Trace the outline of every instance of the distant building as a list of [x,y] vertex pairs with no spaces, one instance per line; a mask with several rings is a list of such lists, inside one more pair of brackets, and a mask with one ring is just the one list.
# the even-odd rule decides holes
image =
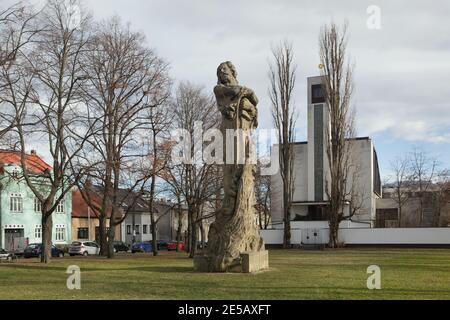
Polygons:
[[[181,239],[184,243],[186,237],[188,220],[187,219],[187,210],[186,205],[181,205],[181,212],[179,211],[178,204],[162,199],[160,199],[154,202],[154,215],[157,222],[157,240],[173,241],[176,240],[179,221],[181,221]],[[140,198],[135,204],[122,223],[122,240],[129,245],[135,242],[148,241],[152,240],[151,225],[151,219],[148,202],[145,198]],[[181,215],[181,220],[179,218]]]
[[402,213],[400,218],[398,202],[395,199],[395,189],[386,187],[383,191],[383,199],[377,199],[377,211],[376,228],[425,228],[450,227],[450,190],[439,190],[435,188],[431,188],[426,191],[408,191],[405,195],[405,202],[402,206]]
[[[77,190],[72,192],[72,219],[71,223],[72,233],[72,239],[80,241],[84,240],[99,241],[99,220],[98,216],[87,204],[84,200],[80,191]],[[120,240],[121,235],[120,224],[116,230],[115,235],[115,239]],[[101,201],[99,197],[95,195],[91,195],[91,198],[98,203]],[[109,227],[110,212],[106,224]]]
[[[21,156],[20,152],[8,150],[0,150],[0,224],[1,228],[0,243],[0,247],[6,250],[17,251],[21,251],[27,243],[42,243],[41,207],[40,203],[26,183],[23,177],[23,173],[21,167]],[[71,242],[71,226],[72,196],[70,191],[58,206],[52,216],[53,220],[52,241],[54,245],[63,245]],[[26,155],[26,162],[28,171],[33,179],[42,179],[44,173],[51,172],[53,168],[46,163],[37,155],[34,150],[31,153]],[[43,184],[42,189],[50,187]]]
[[[328,213],[327,180],[329,176],[329,166],[325,143],[326,141],[327,128],[330,124],[329,107],[324,98],[322,84],[322,77],[308,78],[308,98],[307,141],[294,144],[294,190],[291,214],[291,221],[304,221],[307,227],[309,221],[328,221]],[[381,197],[381,182],[377,154],[372,140],[367,137],[348,140],[354,165],[349,177],[354,177],[354,182],[349,178],[348,185],[348,191],[351,183],[358,191],[358,204],[347,203],[344,209],[346,216],[355,209],[356,213],[350,220],[361,226],[374,227],[376,220],[376,200]],[[272,176],[271,199],[272,225],[283,224],[283,199],[281,174]],[[278,153],[279,145],[274,145],[272,152]]]

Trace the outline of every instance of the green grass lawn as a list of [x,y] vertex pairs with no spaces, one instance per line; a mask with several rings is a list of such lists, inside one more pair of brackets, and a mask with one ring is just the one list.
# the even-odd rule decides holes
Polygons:
[[[440,299],[450,299],[450,250],[439,249],[344,249],[335,251],[270,250],[270,271],[257,274],[201,274],[192,272],[192,260],[188,259],[184,253],[171,253],[163,252],[157,257],[146,255],[120,255],[113,260],[96,257],[87,257],[54,259],[50,265],[41,265],[36,259],[22,260],[14,264],[0,263],[0,299]],[[366,283],[368,276],[366,272],[369,265],[379,265],[382,272],[382,290],[367,290]],[[66,286],[67,275],[66,268],[71,265],[78,265],[81,269],[81,290],[68,290]]]

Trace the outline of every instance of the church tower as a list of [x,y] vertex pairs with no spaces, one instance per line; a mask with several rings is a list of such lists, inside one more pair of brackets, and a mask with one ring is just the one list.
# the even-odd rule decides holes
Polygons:
[[327,169],[326,139],[327,129],[329,125],[329,107],[325,100],[322,76],[309,77],[307,82],[308,88],[308,121],[307,125],[308,131],[308,201],[313,202],[322,202],[327,200],[325,189]]

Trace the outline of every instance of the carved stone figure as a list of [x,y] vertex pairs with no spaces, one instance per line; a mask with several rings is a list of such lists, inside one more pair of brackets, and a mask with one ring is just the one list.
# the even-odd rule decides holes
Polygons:
[[[223,272],[236,271],[234,272],[257,271],[268,267],[267,253],[256,223],[254,208],[255,203],[254,188],[254,176],[255,164],[251,162],[252,150],[251,140],[248,135],[249,131],[258,128],[258,112],[257,107],[258,99],[252,90],[238,84],[236,70],[231,62],[224,62],[217,68],[218,84],[214,89],[218,107],[222,115],[221,129],[224,140],[224,155],[223,176],[224,197],[222,207],[216,215],[215,221],[210,227],[208,238],[208,245],[205,252],[195,259],[194,263],[196,271]],[[244,260],[249,264],[249,255],[251,255],[250,260],[258,260],[257,266],[243,266]],[[260,265],[260,255],[263,251],[263,261]],[[241,133],[236,135],[237,131]]]

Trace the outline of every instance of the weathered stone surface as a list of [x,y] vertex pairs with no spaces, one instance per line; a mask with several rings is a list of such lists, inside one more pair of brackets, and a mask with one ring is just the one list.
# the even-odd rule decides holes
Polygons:
[[[255,203],[254,186],[254,176],[255,166],[250,158],[253,156],[248,131],[256,129],[258,125],[258,112],[257,108],[258,100],[252,89],[240,86],[236,78],[237,74],[235,69],[231,62],[223,62],[217,70],[218,84],[214,90],[219,110],[222,114],[221,130],[224,138],[224,155],[223,176],[224,198],[222,207],[216,215],[215,222],[211,225],[208,238],[208,246],[202,257],[196,257],[194,263],[194,269],[198,271],[215,272],[243,272],[242,253],[246,257],[250,257],[247,269],[255,269],[254,256],[248,254],[266,251],[256,223],[254,207]],[[227,135],[227,130],[241,130],[245,133],[240,139],[233,136]],[[234,146],[232,156],[228,153],[232,143]]]
[[[267,250],[263,250],[259,251],[255,251],[245,252],[240,253],[240,259],[233,266],[229,266],[227,272],[234,273],[254,273],[266,270],[269,268],[269,256]],[[211,260],[208,256],[199,255],[194,258],[194,272],[211,272],[210,266]]]
[[251,252],[247,252],[241,253],[242,265],[242,273],[252,273],[261,271],[269,269],[269,256],[267,250],[261,250],[263,251]]

